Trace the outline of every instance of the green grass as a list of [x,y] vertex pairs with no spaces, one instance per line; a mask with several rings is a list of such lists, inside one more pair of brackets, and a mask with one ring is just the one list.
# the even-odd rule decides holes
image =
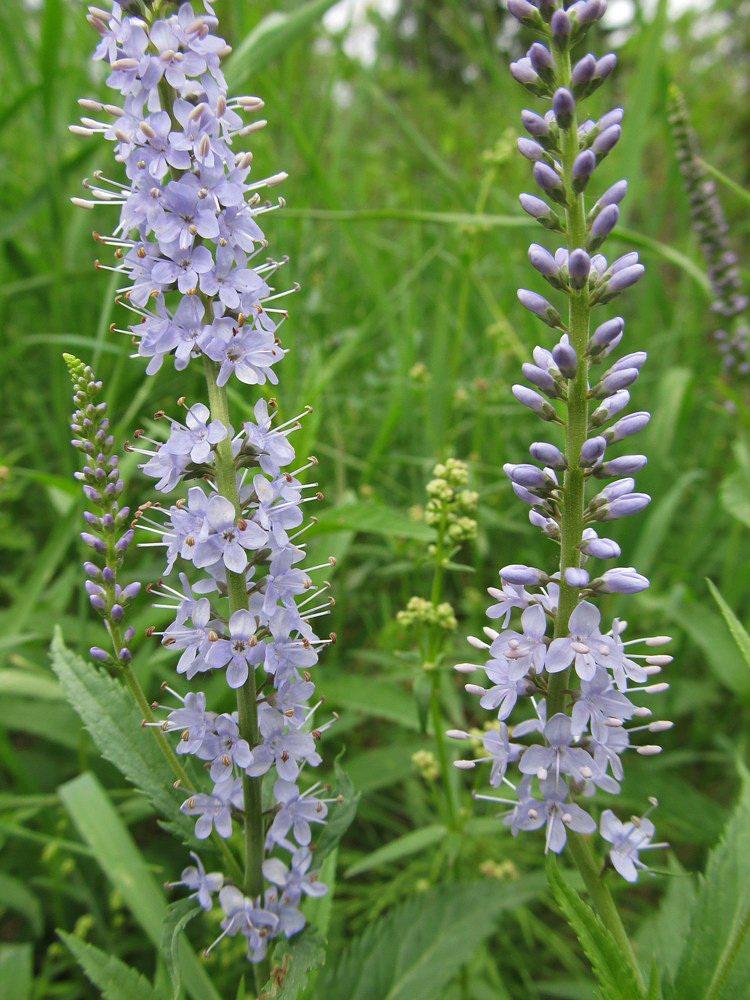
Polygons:
[[[289,207],[266,220],[272,253],[290,255],[289,275],[303,290],[291,299],[278,399],[285,416],[314,405],[295,441],[299,453],[319,456],[316,479],[327,496],[314,552],[337,555],[331,628],[340,638],[320,666],[319,686],[343,717],[323,742],[327,762],[345,745],[345,762],[364,791],[359,814],[342,845],[330,936],[338,950],[389,905],[411,896],[456,862],[466,877],[479,877],[484,861],[509,861],[521,872],[539,870],[540,843],[481,828],[461,842],[427,835],[423,849],[370,867],[367,858],[394,840],[437,823],[433,794],[411,763],[413,751],[433,744],[415,725],[410,689],[421,668],[394,616],[413,593],[429,593],[423,541],[398,532],[376,504],[402,516],[425,501],[424,486],[436,461],[450,455],[467,460],[480,497],[478,541],[460,557],[471,568],[449,574],[448,593],[461,621],[445,655],[448,663],[466,658],[463,636],[483,626],[484,592],[507,562],[549,565],[556,552],[530,528],[500,469],[505,461],[522,462],[540,427],[511,401],[510,389],[531,346],[546,335],[516,302],[518,285],[541,289],[525,259],[528,241],[541,238],[517,206],[517,192],[532,189],[527,167],[512,151],[522,98],[494,45],[498,14],[486,3],[475,20],[454,0],[423,5],[419,34],[410,41],[383,26],[379,61],[370,68],[348,61],[336,39],[320,47],[309,33],[255,68],[243,85],[264,97],[269,127],[254,141],[254,170],[290,172],[283,191]],[[38,907],[22,896],[0,900],[0,939],[34,943],[34,998],[96,996],[54,933],[88,927],[88,940],[152,975],[149,941],[122,896],[105,882],[71,818],[69,790],[82,772],[94,772],[158,880],[176,877],[182,853],[110,766],[102,762],[63,701],[49,695],[48,647],[55,621],[79,651],[99,640],[81,590],[78,495],[70,482],[76,459],[68,445],[69,380],[61,354],[68,349],[95,365],[122,439],[180,396],[200,399],[201,378],[168,368],[147,381],[125,338],[111,333],[113,281],[93,268],[92,229],[111,229],[113,216],[104,208],[85,213],[69,205],[82,177],[110,161],[106,144],[69,135],[78,97],[104,92],[88,61],[93,39],[77,0],[5,1],[0,19],[0,364],[3,416],[0,432],[0,837],[3,871],[23,879]],[[648,277],[623,301],[628,349],[648,349],[649,361],[633,393],[634,408],[655,411],[641,446],[651,459],[638,484],[655,498],[646,514],[616,526],[625,561],[652,575],[652,589],[638,599],[609,600],[605,611],[628,614],[632,635],[673,632],[676,659],[659,713],[678,722],[659,761],[635,761],[623,789],[626,807],[638,812],[652,792],[660,797],[659,826],[683,865],[698,869],[721,828],[736,790],[735,767],[750,716],[750,675],[706,586],[709,577],[742,623],[750,616],[750,526],[732,507],[750,430],[747,387],[739,380],[726,389],[710,337],[709,297],[669,139],[665,94],[671,78],[685,91],[708,162],[734,182],[721,190],[740,260],[746,247],[747,126],[743,105],[730,95],[742,80],[717,43],[693,38],[694,14],[668,25],[664,5],[624,42],[617,78],[594,101],[603,110],[614,94],[628,109],[622,146],[602,167],[601,186],[628,173],[627,228],[620,230],[612,250],[640,249]],[[512,999],[583,995],[590,973],[570,939],[550,936],[550,909],[535,904],[504,916],[488,950],[477,957],[475,978]],[[170,658],[142,636],[158,616],[142,601],[133,618],[140,644],[135,668],[150,698],[172,671]],[[276,4],[218,0],[235,47]],[[619,894],[629,926],[653,908],[663,889],[659,880]],[[470,708],[450,682],[445,690],[445,714],[460,719]],[[217,983],[235,982],[229,948],[211,960]],[[144,550],[130,571],[143,580],[156,579],[161,567]],[[447,51],[455,64],[477,67],[471,84],[439,69]],[[148,484],[134,473],[127,491],[133,507],[149,496]],[[384,710],[366,696],[375,681],[395,691]],[[199,949],[214,933],[197,920],[189,930]],[[238,418],[255,397],[235,390],[230,402]],[[25,982],[26,951],[11,958]],[[735,493],[721,485],[734,474]]]

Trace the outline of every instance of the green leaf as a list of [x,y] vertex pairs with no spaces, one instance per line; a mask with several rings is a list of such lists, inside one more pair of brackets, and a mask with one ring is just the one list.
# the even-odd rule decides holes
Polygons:
[[336,780],[337,795],[341,796],[342,801],[335,804],[328,812],[328,820],[319,839],[315,855],[316,866],[320,864],[332,851],[336,849],[346,831],[354,820],[361,795],[355,788],[349,777],[339,763],[341,753],[334,761]]
[[382,865],[388,864],[426,849],[441,841],[448,832],[445,826],[441,824],[433,824],[409,832],[385,844],[348,868],[344,874],[344,878],[349,878]]
[[711,580],[707,579],[706,581],[710,591],[716,602],[737,645],[747,665],[750,666],[750,636]]
[[0,871],[0,910],[8,909],[20,914],[26,918],[34,937],[40,936],[43,929],[43,916],[41,904],[37,898],[24,883],[18,879]]
[[284,52],[294,41],[308,33],[326,12],[338,0],[311,0],[289,14],[273,13],[266,16],[245,38],[237,47],[227,62],[224,69],[230,91],[235,91],[264,67]]
[[5,1000],[31,1000],[32,994],[32,964],[33,954],[31,944],[6,944],[0,945],[0,982]]
[[290,940],[281,940],[274,949],[272,956],[273,969],[271,977],[259,995],[258,1000],[296,1000],[307,983],[309,973],[323,964],[325,957],[325,949],[323,940],[314,929],[308,927],[300,934],[295,936]]
[[740,800],[719,845],[710,855],[705,874],[700,880],[698,894],[692,910],[690,928],[672,992],[667,995],[673,1000],[734,1000],[747,995],[747,985],[750,980],[750,779],[744,771]]
[[554,897],[579,941],[592,966],[604,1000],[645,1000],[643,991],[629,963],[623,956],[617,942],[598,916],[564,880],[560,873],[555,859],[548,855],[546,865],[547,878]]
[[173,1000],[179,1000],[181,981],[179,958],[180,935],[189,922],[202,911],[200,906],[193,898],[183,898],[171,904],[167,908],[163,924],[160,951],[166,962],[173,988]]
[[445,884],[412,898],[372,924],[351,945],[336,964],[330,956],[318,982],[318,996],[327,1000],[435,1000],[472,954],[492,932],[499,912],[525,904],[540,892],[541,884],[537,878],[523,878],[506,883]]
[[58,701],[62,699],[62,692],[59,685],[52,676],[19,669],[2,669],[0,673],[0,696],[19,696],[32,697],[45,700]]
[[[162,890],[151,873],[130,834],[94,775],[85,773],[59,787],[59,795],[82,838],[89,846],[101,869],[120,894],[136,920],[143,929],[155,948],[160,948],[167,907]],[[196,1000],[220,1000],[204,969],[187,941],[183,937],[179,946],[179,961],[187,992]]]
[[83,970],[88,979],[96,986],[105,1000],[164,1000],[163,995],[157,993],[148,980],[137,971],[123,962],[113,954],[104,951],[68,933],[58,930],[58,934]]
[[88,664],[64,645],[61,633],[57,627],[51,647],[52,663],[66,697],[81,719],[104,758],[108,760],[134,785],[145,793],[156,809],[176,826],[185,840],[192,841],[192,822],[178,811],[182,796],[172,786],[174,777],[159,749],[152,733],[142,727],[142,716],[131,695],[113,678]]
[[670,862],[671,877],[667,881],[667,891],[657,912],[642,924],[637,935],[637,950],[643,969],[657,965],[668,981],[672,981],[681,960],[690,926],[691,915],[695,906],[696,888],[694,880],[673,858]]
[[737,469],[725,477],[721,483],[719,493],[722,504],[728,513],[739,520],[747,526],[750,526],[750,477],[745,469]]
[[414,700],[408,692],[393,682],[377,679],[360,674],[356,675],[348,674],[326,679],[326,701],[346,707],[348,711],[356,711],[369,715],[387,719],[409,729],[418,730],[419,726]]
[[705,160],[699,159],[698,161],[706,170],[710,174],[730,190],[730,191],[747,204],[750,204],[750,192],[747,188],[743,187],[727,175],[711,164],[707,163]]
[[435,529],[425,523],[411,519],[407,514],[380,504],[372,503],[354,503],[331,508],[320,515],[315,532],[350,530],[380,535],[406,538],[433,543],[436,538]]

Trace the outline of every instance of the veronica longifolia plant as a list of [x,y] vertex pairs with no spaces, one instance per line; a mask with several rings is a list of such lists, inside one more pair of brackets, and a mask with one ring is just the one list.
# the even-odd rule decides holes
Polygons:
[[[195,837],[230,838],[238,821],[244,828],[244,877],[234,885],[221,873],[206,873],[197,855],[178,883],[190,889],[205,910],[217,892],[223,913],[221,937],[244,935],[250,961],[261,962],[273,937],[295,935],[305,924],[299,901],[325,892],[314,871],[311,825],[324,823],[328,807],[318,784],[303,788],[302,769],[321,763],[316,744],[326,724],[311,730],[313,687],[309,673],[323,644],[310,623],[330,607],[309,574],[330,564],[304,569],[303,504],[321,496],[297,478],[315,459],[290,472],[296,455],[288,437],[298,419],[272,426],[273,405],[259,398],[252,418],[235,428],[230,423],[226,388],[233,378],[251,386],[277,382],[275,367],[285,354],[277,334],[286,313],[276,307],[272,281],[282,264],[256,258],[268,247],[257,219],[275,206],[261,201],[258,191],[282,181],[284,174],[250,182],[251,152],[233,153],[232,142],[264,127],[262,119],[246,124],[243,115],[257,113],[263,102],[253,96],[228,99],[220,60],[228,51],[209,3],[197,15],[190,5],[154,4],[141,20],[114,2],[111,13],[91,6],[88,19],[101,37],[94,58],[109,64],[108,86],[121,94],[121,105],[81,100],[88,115],[73,132],[108,138],[127,178],[124,183],[98,174],[87,186],[93,200],[74,200],[88,208],[99,201],[120,207],[120,219],[113,236],[96,238],[115,251],[115,270],[124,277],[119,300],[135,318],[127,332],[153,375],[166,361],[182,372],[191,362],[203,367],[208,401],[187,405],[183,418],[171,418],[168,440],[132,449],[145,455],[143,470],[164,494],[190,481],[187,495],[168,508],[148,502],[136,514],[136,526],[166,553],[165,576],[178,569],[178,581],[149,588],[159,607],[171,608],[175,619],[160,633],[162,644],[178,653],[177,673],[188,682],[218,671],[237,697],[236,712],[211,711],[201,690],[168,691],[177,701],[158,728],[178,734],[177,753],[195,756],[207,766],[207,788],[190,793],[181,810],[195,819]],[[108,626],[118,623],[122,610],[104,575],[93,568],[89,589],[103,606]],[[109,563],[124,544],[83,537]],[[264,777],[272,787],[273,808],[264,810],[261,788]]]
[[[491,765],[490,786],[511,788],[514,798],[485,797],[511,806],[504,820],[514,835],[543,828],[546,851],[561,852],[567,841],[601,912],[611,905],[602,895],[598,868],[586,837],[599,829],[614,867],[627,881],[635,881],[644,865],[639,854],[653,845],[654,827],[647,818],[621,821],[607,808],[596,822],[587,800],[597,789],[617,795],[627,753],[654,754],[661,749],[652,743],[639,744],[640,733],[660,733],[672,723],[649,720],[653,712],[640,701],[668,687],[650,680],[672,657],[653,654],[669,637],[624,640],[625,622],[604,622],[595,602],[603,594],[637,594],[650,584],[633,566],[599,570],[597,563],[621,558],[618,544],[598,534],[604,524],[643,511],[651,497],[635,491],[634,475],[647,463],[643,454],[611,455],[612,447],[648,425],[648,412],[623,414],[647,354],[640,350],[604,364],[624,339],[624,319],[606,316],[591,330],[591,315],[639,280],[645,270],[633,252],[609,263],[599,250],[616,224],[627,181],[616,182],[588,208],[585,201],[598,164],[615,148],[620,137],[623,109],[614,109],[595,122],[581,115],[582,105],[613,70],[616,56],[585,54],[574,61],[571,54],[606,8],[603,0],[586,0],[570,4],[508,0],[508,11],[543,37],[510,69],[517,82],[552,106],[542,115],[527,109],[521,117],[528,136],[517,140],[520,153],[531,161],[541,195],[521,194],[521,206],[564,244],[552,252],[535,243],[529,249],[530,264],[567,303],[567,310],[559,309],[536,291],[519,290],[519,301],[560,337],[554,345],[537,347],[522,372],[529,385],[514,385],[513,396],[548,425],[560,429],[558,444],[541,440],[529,446],[533,463],[507,464],[504,469],[519,500],[530,508],[530,521],[560,549],[559,564],[553,571],[513,564],[500,569],[501,589],[489,588],[495,602],[487,613],[503,630],[485,629],[489,640],[469,639],[487,662],[457,666],[463,672],[483,671],[490,687],[472,683],[466,687],[500,722],[484,736],[484,759]],[[506,720],[526,703],[532,715],[509,729]],[[517,628],[508,629],[513,613],[521,613]],[[478,761],[469,759],[456,765],[472,770]],[[512,782],[506,773],[513,764],[520,775]],[[470,734],[452,730],[451,736],[466,740]]]

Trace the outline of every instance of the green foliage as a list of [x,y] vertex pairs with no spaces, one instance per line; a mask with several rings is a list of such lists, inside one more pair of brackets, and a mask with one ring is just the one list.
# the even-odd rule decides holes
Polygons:
[[180,959],[181,935],[184,929],[190,921],[202,912],[201,907],[191,898],[185,898],[168,905],[163,921],[160,951],[166,963],[172,984],[173,1000],[179,1000],[181,993],[181,974]]
[[142,726],[143,719],[130,693],[118,682],[65,647],[59,628],[55,633],[51,648],[52,664],[66,697],[81,718],[103,757],[111,762],[129,781],[146,794],[157,810],[188,840],[192,839],[192,824],[178,811],[183,796],[173,788],[174,777],[157,746],[152,733]]
[[320,863],[332,852],[336,849],[354,820],[359,802],[361,797],[347,774],[341,766],[339,757],[334,762],[334,767],[336,779],[336,793],[341,799],[329,813],[328,821],[317,841],[316,858],[316,863]]
[[0,980],[6,1000],[30,1000],[32,993],[32,964],[33,956],[32,947],[27,944],[1,944],[0,949]]
[[165,1000],[164,995],[156,991],[145,977],[113,955],[102,950],[72,935],[59,930],[58,934],[91,981],[101,992],[101,996],[106,1000]]
[[325,958],[325,946],[319,935],[312,928],[308,928],[288,941],[281,939],[274,949],[272,956],[272,975],[259,995],[258,1000],[297,1000],[307,984],[309,973],[322,965]]
[[327,1000],[433,1000],[490,933],[500,912],[526,903],[536,895],[538,883],[520,878],[517,882],[496,885],[481,883],[472,885],[446,884],[407,902],[368,928],[334,964],[330,956],[319,982],[319,995]]
[[719,846],[711,853],[692,908],[690,930],[685,940],[682,958],[671,988],[666,991],[667,1000],[733,1000],[742,996],[750,979],[750,776],[744,771],[740,799]]
[[590,962],[600,988],[602,1000],[646,1000],[644,993],[618,943],[599,917],[564,880],[554,857],[548,855],[546,866],[547,876],[552,893]]
[[718,589],[710,580],[706,580],[708,587],[721,612],[734,640],[746,663],[750,668],[750,636],[747,631],[722,596]]

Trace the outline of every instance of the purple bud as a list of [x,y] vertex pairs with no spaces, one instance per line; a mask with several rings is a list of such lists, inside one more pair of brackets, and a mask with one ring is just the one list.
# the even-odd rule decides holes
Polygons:
[[575,249],[570,254],[568,260],[568,271],[571,284],[574,289],[582,289],[587,284],[591,270],[591,259],[588,253],[581,249]]
[[625,455],[604,463],[595,473],[598,478],[606,478],[625,475],[631,476],[641,470],[647,464],[648,460],[646,456],[642,455]]
[[565,583],[572,588],[577,589],[581,589],[589,585],[590,578],[589,574],[585,569],[570,567],[565,570],[564,575]]
[[95,579],[99,577],[100,573],[100,568],[91,562],[87,561],[83,565],[84,572],[89,576]]
[[83,517],[84,521],[90,526],[95,527],[101,527],[102,523],[101,518],[92,513],[88,511],[83,511]]
[[558,367],[562,375],[569,379],[575,378],[577,371],[577,358],[575,350],[571,346],[564,337],[563,340],[553,347],[552,352],[553,359]]
[[537,586],[546,583],[549,578],[542,570],[527,566],[518,564],[512,564],[502,568],[498,573],[503,581],[514,585],[531,586]]
[[628,405],[630,399],[630,395],[626,389],[621,389],[609,397],[603,400],[597,409],[592,413],[590,422],[593,427],[597,427],[613,417]]
[[539,85],[540,81],[538,76],[534,70],[528,56],[523,58],[510,64],[510,70],[512,75],[516,81],[525,86],[530,86],[534,88]]
[[106,608],[106,604],[103,598],[99,596],[94,594],[89,597],[89,600],[92,607],[93,608],[98,611],[102,611]]
[[118,622],[122,620],[124,613],[122,606],[118,604],[114,604],[110,610],[110,615],[113,621]]
[[546,228],[552,230],[560,232],[564,231],[559,218],[546,202],[535,196],[524,193],[519,195],[519,200],[524,211],[535,219]]
[[562,181],[556,170],[544,163],[540,162],[535,162],[533,169],[533,174],[534,178],[543,191],[555,197],[564,196]]
[[619,558],[621,554],[620,546],[612,540],[606,539],[595,538],[585,541],[582,545],[583,551],[590,557],[601,559],[606,559]]
[[572,93],[567,88],[558,88],[554,93],[552,105],[556,121],[561,128],[566,129],[570,127],[575,110],[576,104]]
[[542,296],[532,291],[524,289],[519,289],[517,293],[518,299],[525,308],[537,316],[548,325],[554,328],[563,328],[563,324],[560,315],[554,307]]
[[603,516],[602,520],[612,520],[624,517],[631,516],[640,512],[650,503],[651,498],[648,494],[635,493],[631,493],[613,501],[608,507]]
[[614,228],[619,218],[619,208],[615,205],[610,205],[603,209],[596,217],[591,227],[587,245],[588,250],[597,250]]
[[604,377],[599,384],[596,391],[596,395],[600,398],[606,397],[620,390],[625,389],[636,381],[640,373],[637,368],[625,368]]
[[134,537],[134,532],[131,528],[119,539],[114,548],[118,554],[124,552],[132,542]]
[[607,571],[593,584],[603,593],[634,594],[647,590],[650,585],[649,580],[640,574],[632,567],[618,567]]
[[[589,353],[598,353],[598,351],[606,347],[617,337],[621,335],[624,329],[624,321],[621,317],[616,317],[602,324],[594,331],[589,344]],[[597,348],[596,352],[591,348]]]
[[555,11],[550,20],[550,29],[554,43],[563,48],[569,37],[571,29],[571,24],[570,19],[566,11],[559,9]]
[[102,554],[106,553],[107,547],[105,543],[100,539],[86,532],[82,532],[80,536],[84,543],[95,551]]
[[135,635],[135,629],[131,626],[125,630],[123,637],[126,643],[130,643]]
[[641,431],[647,426],[651,418],[650,414],[644,410],[640,412],[629,414],[622,418],[604,433],[604,435],[609,443],[614,443]]
[[590,81],[593,77],[596,69],[596,58],[590,53],[579,60],[573,68],[571,76],[571,81],[574,91],[579,87],[584,88]]
[[615,363],[604,375],[608,374],[628,368],[637,368],[640,372],[648,357],[647,352],[641,351],[639,352],[634,352],[624,356]]
[[90,648],[89,652],[92,658],[100,662],[106,662],[110,659],[110,655],[104,650],[99,647],[94,646]]
[[609,188],[599,199],[594,206],[591,214],[598,212],[610,205],[618,205],[626,195],[628,184],[627,180],[620,180]]
[[601,82],[608,77],[615,68],[617,61],[615,53],[608,53],[597,61],[596,65],[595,78]]
[[558,419],[556,411],[542,396],[525,386],[516,384],[512,386],[512,392],[517,401],[529,408],[539,415],[543,419],[550,421]]
[[83,485],[82,490],[86,498],[93,503],[100,504],[102,501],[101,493],[89,485]]
[[567,467],[567,462],[563,454],[560,449],[550,443],[544,442],[533,442],[529,449],[531,456],[536,460],[547,466],[554,468],[563,469]]
[[555,67],[553,58],[546,46],[538,42],[533,43],[528,52],[528,56],[531,62],[533,68],[539,76],[547,83],[553,83],[555,75]]
[[601,117],[598,122],[598,128],[600,133],[605,131],[614,125],[621,125],[624,117],[624,110],[621,108],[615,108]]
[[614,274],[639,262],[639,255],[637,251],[632,251],[616,259],[609,268],[610,274]]
[[129,663],[132,657],[130,652],[125,646],[119,651],[118,658],[122,663]]
[[529,134],[537,138],[545,137],[549,134],[550,128],[548,122],[541,116],[529,110],[523,110],[521,113],[521,121],[523,126]]
[[573,164],[572,171],[573,188],[577,193],[581,193],[586,187],[590,179],[597,164],[595,154],[590,150],[583,150],[576,158]]
[[106,584],[110,585],[114,583],[115,579],[115,574],[113,570],[109,567],[105,567],[102,571],[102,578]]
[[559,389],[553,377],[546,371],[530,363],[524,363],[522,366],[522,372],[525,378],[533,385],[540,389],[544,392],[559,397],[560,395]]
[[644,266],[639,263],[624,268],[616,272],[607,282],[605,294],[603,301],[608,299],[637,283],[643,275],[645,271]]
[[534,465],[523,463],[514,465],[507,462],[503,468],[506,475],[514,482],[532,491],[548,490],[551,484],[549,478],[544,472]]
[[581,448],[579,459],[579,465],[583,468],[588,468],[596,464],[601,458],[605,451],[607,444],[606,440],[602,436],[597,436],[589,439],[584,442]]
[[625,478],[609,484],[601,490],[593,500],[604,502],[609,502],[631,493],[635,486],[635,480],[631,478]]
[[114,527],[114,519],[110,513],[106,513],[101,519],[101,524],[104,529],[109,530]]
[[542,498],[532,493],[527,489],[512,481],[511,485],[514,493],[519,500],[529,506],[533,507],[543,503]]
[[575,21],[576,25],[587,25],[602,17],[606,9],[606,0],[585,0],[585,2],[575,4],[571,11],[575,8]]
[[539,24],[540,20],[539,12],[535,6],[527,0],[507,0],[507,8],[509,13],[513,16],[521,23],[527,26],[532,27]]
[[86,580],[84,583],[84,589],[89,596],[98,595],[96,596],[104,597],[105,593],[104,589],[91,580]]
[[557,277],[559,269],[554,257],[544,248],[537,244],[533,243],[529,248],[528,254],[530,262],[535,269],[545,277]]
[[620,125],[612,125],[599,134],[592,144],[592,149],[599,164],[611,151],[620,139],[622,131]]
[[135,599],[141,591],[141,584],[138,582],[132,582],[122,589],[122,599],[126,602]]
[[532,161],[537,161],[542,159],[545,155],[543,147],[538,143],[533,140],[523,137],[517,138],[517,147],[519,152],[526,158]]

